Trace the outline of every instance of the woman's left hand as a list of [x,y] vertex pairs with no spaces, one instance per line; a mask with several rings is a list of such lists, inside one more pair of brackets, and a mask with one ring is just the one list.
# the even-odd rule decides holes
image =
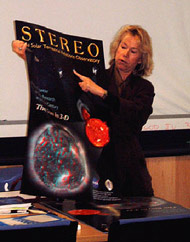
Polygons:
[[93,81],[88,77],[84,76],[80,74],[74,70],[73,69],[73,73],[77,76],[78,76],[81,81],[80,83],[79,81],[79,85],[84,92],[90,92],[95,95],[102,97],[104,97],[106,90],[105,90],[101,87],[99,86]]

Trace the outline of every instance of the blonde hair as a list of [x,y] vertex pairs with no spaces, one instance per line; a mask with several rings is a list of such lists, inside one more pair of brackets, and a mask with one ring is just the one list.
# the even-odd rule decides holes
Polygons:
[[142,54],[141,60],[141,64],[138,64],[133,72],[134,75],[143,76],[147,76],[151,75],[153,68],[153,61],[152,56],[153,58],[152,48],[152,44],[151,39],[149,35],[146,30],[144,30],[141,26],[135,25],[125,25],[117,32],[113,40],[110,45],[110,57],[111,57],[110,62],[109,62],[111,66],[113,64],[115,60],[115,56],[120,43],[127,33],[131,34],[133,36],[138,36],[140,41],[140,50]]

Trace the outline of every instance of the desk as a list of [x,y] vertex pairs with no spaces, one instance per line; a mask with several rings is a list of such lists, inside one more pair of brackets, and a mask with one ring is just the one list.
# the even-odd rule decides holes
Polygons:
[[[100,242],[107,241],[108,239],[108,234],[106,233],[104,233],[96,229],[81,222],[79,222],[80,228],[77,232],[77,237],[76,241],[79,242]],[[52,213],[62,218],[65,218],[69,220],[73,220],[72,219],[63,214],[56,211],[52,209],[46,207],[40,204],[36,203],[35,206],[36,207],[40,209],[42,209]]]
[[[80,230],[77,231],[77,236],[76,241],[79,242],[100,242],[107,241],[108,239],[108,234],[102,232],[96,229],[81,222],[79,222],[79,223]],[[75,219],[67,218],[69,217],[65,215],[56,211],[53,209],[47,208],[47,207],[43,205],[38,203],[34,203],[34,205],[35,207],[49,212],[58,216],[62,218],[65,218],[71,221]],[[25,199],[34,199],[35,197],[22,194],[21,195],[19,191],[15,191],[11,192],[2,192],[0,193],[0,197],[11,197],[20,196]],[[24,216],[23,214],[15,214],[13,215],[0,215],[0,218],[11,218],[15,217]],[[28,215],[27,213],[26,216]]]
[[82,230],[79,230],[77,236],[77,241],[109,241],[111,242],[120,241],[124,242],[126,237],[131,241],[139,241],[139,239],[144,239],[144,241],[170,241],[164,238],[171,238],[175,241],[184,241],[182,240],[175,240],[183,237],[187,238],[189,233],[186,224],[190,222],[190,210],[186,209],[179,205],[154,197],[138,197],[134,198],[125,198],[120,203],[110,204],[106,204],[90,202],[91,203],[77,202],[71,200],[57,201],[49,201],[43,203],[47,210],[54,213],[67,219],[71,218],[78,221],[81,226]]
[[[83,242],[90,241],[88,242],[119,241],[119,236],[122,242],[127,236],[132,238],[139,234],[147,239],[146,241],[153,241],[152,238],[159,237],[159,242],[165,237],[180,238],[184,235],[186,239],[188,238],[187,234],[189,233],[188,229],[186,225],[190,220],[190,210],[176,204],[154,197],[146,197],[144,198],[139,197],[135,198],[127,198],[120,203],[110,204],[80,203],[70,200],[65,199],[64,201],[44,200],[34,203],[35,208],[44,210],[61,218],[73,221],[78,221],[79,227],[76,238],[76,242]],[[74,215],[71,211],[85,212],[94,211],[99,213],[90,214],[78,213]],[[21,215],[9,215],[9,217],[17,216]],[[109,234],[104,232],[109,230]],[[151,225],[153,229],[149,229]],[[181,239],[176,241],[182,241]]]
[[[79,228],[81,228],[77,231],[77,235],[76,242],[103,242],[108,240],[108,234],[101,232],[94,228],[83,223],[79,222]],[[35,207],[40,209],[45,210],[62,218],[69,219],[67,220],[72,220],[72,219],[60,213],[48,208],[48,209],[44,206],[40,204],[36,203],[35,202]],[[17,214],[13,214],[15,215],[0,215],[0,218],[9,218],[18,217],[26,215],[26,216],[29,214],[21,214],[23,215]]]

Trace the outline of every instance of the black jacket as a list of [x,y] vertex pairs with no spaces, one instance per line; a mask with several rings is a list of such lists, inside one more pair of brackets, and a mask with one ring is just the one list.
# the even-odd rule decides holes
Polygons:
[[106,84],[108,89],[108,96],[105,98],[104,103],[106,107],[103,113],[108,116],[106,117],[110,130],[111,141],[103,150],[102,155],[98,163],[97,169],[101,179],[102,187],[104,187],[104,183],[106,179],[112,180],[116,191],[120,193],[123,196],[153,196],[153,191],[151,182],[151,178],[148,172],[142,149],[139,143],[138,136],[152,111],[152,106],[154,95],[154,87],[150,82],[138,76],[132,74],[128,77],[120,95],[114,79],[114,70],[113,66],[107,70]]

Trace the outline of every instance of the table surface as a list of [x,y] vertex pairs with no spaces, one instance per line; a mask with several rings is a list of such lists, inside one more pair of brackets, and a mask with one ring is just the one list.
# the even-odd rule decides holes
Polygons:
[[[62,202],[57,201],[39,200],[35,200],[36,202],[32,204],[38,209],[40,209],[48,213],[54,214],[60,218],[64,218],[71,221],[78,221],[78,226],[76,242],[82,241],[83,242],[87,241],[92,242],[102,242],[108,240],[108,232],[101,232],[106,230],[101,225],[105,225],[105,222],[107,222],[108,228],[112,222],[121,220],[122,221],[126,220],[130,222],[129,220],[148,219],[162,219],[166,216],[174,217],[184,215],[190,216],[190,210],[182,207],[182,206],[169,202],[159,198],[151,197],[153,198],[127,198],[121,203],[112,204],[106,205],[94,204],[95,207],[92,207],[92,202],[89,208],[86,203],[72,203],[69,199]],[[70,215],[69,211],[79,211],[84,209],[88,210],[90,209],[95,209],[101,213],[97,215],[91,216],[91,219],[87,218],[87,220],[83,217],[89,217],[87,216],[81,216],[79,221],[78,216]],[[23,214],[14,214],[9,215],[0,215],[0,218],[14,217],[23,216]],[[0,197],[3,197],[7,194],[0,194]],[[13,193],[13,196],[17,195],[21,195]],[[107,218],[104,222],[103,217]],[[26,200],[33,198],[25,198]],[[85,206],[81,208],[79,205]],[[10,196],[10,194],[7,195]]]
[[[79,242],[100,242],[107,241],[108,239],[108,234],[106,233],[104,233],[92,227],[81,222],[79,222],[78,230],[77,233],[77,237],[76,241]],[[35,206],[36,207],[40,209],[45,210],[62,218],[68,219],[69,220],[73,220],[65,215],[54,210],[46,207],[41,204],[36,203]]]
[[[107,241],[108,239],[108,234],[106,233],[104,233],[84,223],[79,221],[78,224],[79,224],[78,228],[76,241],[79,242],[100,242]],[[48,208],[43,205],[38,203],[34,203],[34,205],[35,207],[51,213],[56,215],[59,217],[67,219],[72,221],[73,219],[63,214],[58,212],[53,209]],[[27,195],[23,194],[20,194],[20,191],[14,191],[12,192],[0,192],[0,197],[12,197],[19,196],[25,199],[33,199],[36,197],[34,196]],[[0,215],[0,218],[11,218],[15,217],[24,216],[24,214],[12,214],[10,215]],[[28,216],[28,214],[25,215]]]
[[[107,241],[108,239],[108,234],[106,233],[104,233],[92,227],[81,222],[77,223],[79,224],[77,232],[77,236],[76,241],[79,242],[100,242]],[[34,205],[35,207],[46,211],[56,215],[59,217],[67,219],[72,221],[73,219],[70,218],[52,209],[46,207],[38,203],[35,203]],[[30,214],[15,214],[13,215],[0,215],[0,218],[11,218],[15,217],[24,216],[24,215],[28,216]],[[34,213],[33,215],[35,215]]]

